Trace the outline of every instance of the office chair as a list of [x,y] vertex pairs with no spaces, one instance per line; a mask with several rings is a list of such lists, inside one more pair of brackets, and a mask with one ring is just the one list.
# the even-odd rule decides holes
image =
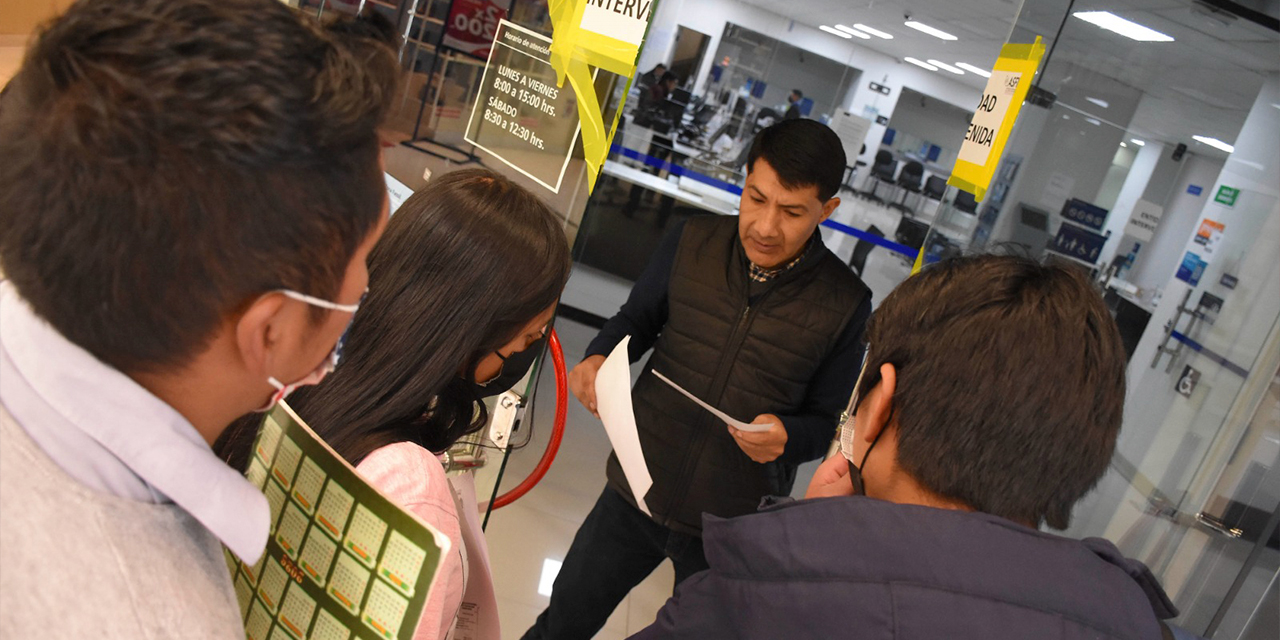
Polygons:
[[963,190],[959,190],[952,205],[956,208],[967,213],[973,214],[976,212],[977,204],[973,194]]
[[910,161],[905,164],[896,181],[896,185],[902,192],[902,197],[900,201],[889,205],[908,215],[914,215],[912,210],[905,205],[906,197],[912,193],[920,193],[924,170],[922,163],[915,161]]
[[876,155],[876,159],[870,172],[869,178],[872,182],[870,191],[864,190],[861,194],[865,199],[881,203],[885,201],[876,194],[877,187],[881,183],[886,183],[892,185],[899,163],[893,157],[892,153],[886,150],[879,150]]
[[926,223],[904,216],[901,220],[895,232],[895,239],[898,243],[918,250],[923,246],[929,227]]
[[[869,241],[859,238],[855,244],[850,260],[848,264],[857,275],[861,276],[863,272],[868,255],[876,245]],[[884,238],[884,233],[873,224],[867,228],[866,232],[877,237]]]
[[940,201],[944,195],[946,187],[946,179],[936,175],[931,175],[925,183],[922,192],[924,197],[936,201]]

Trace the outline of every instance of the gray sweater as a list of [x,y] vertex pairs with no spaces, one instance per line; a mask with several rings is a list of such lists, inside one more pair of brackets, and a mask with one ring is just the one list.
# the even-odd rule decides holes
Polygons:
[[0,407],[0,503],[4,503],[5,517],[0,520],[0,638],[117,639],[242,639],[245,635],[223,552],[215,537],[185,511],[175,505],[143,503],[90,490],[67,475],[42,452],[6,410]]

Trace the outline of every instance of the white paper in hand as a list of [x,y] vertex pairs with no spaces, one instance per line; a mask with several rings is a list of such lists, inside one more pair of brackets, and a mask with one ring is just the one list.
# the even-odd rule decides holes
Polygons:
[[659,372],[653,370],[652,372],[656,377],[665,382],[685,396],[729,425],[740,430],[750,432],[760,432],[767,431],[772,428],[774,424],[751,424],[733,418],[700,399],[681,387]]
[[617,345],[597,372],[595,387],[598,412],[639,509],[647,515],[651,514],[644,500],[652,484],[652,479],[646,464],[639,440],[632,403],[630,369],[628,354],[629,335]]

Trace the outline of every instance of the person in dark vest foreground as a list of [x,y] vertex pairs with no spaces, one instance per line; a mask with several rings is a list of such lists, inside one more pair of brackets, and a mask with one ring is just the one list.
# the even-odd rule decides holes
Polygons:
[[[823,243],[815,228],[834,212],[846,157],[834,131],[812,120],[793,120],[764,129],[753,142],[739,215],[692,218],[665,238],[618,314],[609,320],[570,375],[571,390],[589,410],[596,412],[595,377],[607,354],[628,334],[630,361],[635,362],[652,347],[654,351],[632,392],[637,426],[653,484],[644,499],[653,517],[638,509],[615,455],[608,459],[607,486],[576,535],[555,582],[549,605],[524,638],[588,639],[602,627],[617,604],[665,558],[673,560],[676,583],[707,567],[701,540],[703,512],[726,518],[755,512],[763,496],[789,494],[799,465],[825,454],[858,372],[862,350],[858,340],[871,308],[869,289]],[[728,414],[771,428],[760,432],[738,431],[728,426],[655,377],[655,370]]]
[[805,500],[763,508],[760,513],[727,519],[708,514],[703,523],[709,570],[685,581],[658,614],[656,622],[633,638],[877,638],[914,639],[1089,638],[1156,640],[1162,637],[1161,620],[1178,614],[1149,570],[1104,539],[1069,539],[1036,530],[1042,524],[1064,530],[1076,502],[1093,487],[1108,467],[1122,420],[1126,360],[1118,331],[1101,298],[1075,267],[1041,265],[1023,258],[986,256],[943,262],[902,283],[882,304],[867,327],[865,365],[841,428],[840,450],[818,468]]

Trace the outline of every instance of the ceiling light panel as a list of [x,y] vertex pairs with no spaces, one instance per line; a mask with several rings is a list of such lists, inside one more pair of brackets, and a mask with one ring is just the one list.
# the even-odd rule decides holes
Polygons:
[[903,24],[908,27],[922,32],[937,38],[948,41],[954,41],[958,39],[955,35],[946,32],[928,25],[910,19]]
[[821,30],[838,36],[845,39],[852,39],[853,36],[846,32],[838,29],[833,28],[827,25],[820,25],[819,28]]
[[932,65],[941,69],[957,75],[964,75],[964,71],[960,69],[934,59],[929,59],[927,62]]
[[964,62],[957,62],[955,66],[985,78],[991,77],[991,72]]
[[835,28],[840,30],[853,36],[862,39],[868,40],[872,37],[866,33],[842,24],[836,24]]
[[1175,38],[1135,22],[1126,19],[1107,11],[1085,11],[1072,13],[1073,16],[1107,30],[1140,42],[1173,42]]
[[1228,153],[1234,153],[1234,146],[1215,138],[1198,135],[1192,135],[1193,139],[1199,142]]
[[905,57],[904,60],[909,63],[926,69],[932,71],[936,71],[939,69],[932,65],[925,62],[912,57]]
[[1105,100],[1093,97],[1086,97],[1087,101],[1096,105],[1104,109],[1109,108],[1109,103]]
[[893,39],[894,36],[883,31],[873,28],[861,23],[857,23],[853,26],[857,29],[882,39]]

